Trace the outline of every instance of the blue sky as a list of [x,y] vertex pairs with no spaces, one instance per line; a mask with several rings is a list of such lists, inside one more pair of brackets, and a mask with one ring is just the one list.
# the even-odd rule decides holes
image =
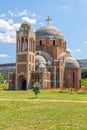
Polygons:
[[87,0],[14,0],[16,1],[8,0],[1,0],[0,3],[0,64],[7,63],[12,63],[16,61],[16,32],[22,23],[26,21],[27,22],[31,23],[31,24],[36,32],[39,27],[47,25],[45,20],[49,15],[52,19],[51,24],[59,29],[60,29],[63,34],[64,38],[67,43],[67,47],[70,51],[73,57],[74,57],[77,59],[86,59],[87,57]]

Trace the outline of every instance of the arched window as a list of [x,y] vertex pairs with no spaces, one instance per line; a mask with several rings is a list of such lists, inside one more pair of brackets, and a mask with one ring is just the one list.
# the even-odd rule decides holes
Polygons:
[[17,43],[17,52],[21,51],[20,50],[20,40],[18,38]]
[[53,46],[57,45],[55,44],[55,40],[53,40]]
[[73,82],[74,84],[75,73],[73,71]]
[[24,49],[24,38],[22,36],[21,43],[21,51],[25,50]]
[[40,40],[40,46],[42,46],[42,40]]
[[22,36],[22,44],[24,42],[24,38]]
[[26,38],[25,40],[25,50],[27,50],[28,44],[28,40]]
[[33,52],[35,52],[35,41],[33,41]]

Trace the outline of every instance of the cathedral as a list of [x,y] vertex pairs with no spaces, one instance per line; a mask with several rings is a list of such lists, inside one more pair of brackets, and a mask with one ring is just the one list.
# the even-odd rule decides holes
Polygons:
[[59,88],[63,87],[68,88],[77,88],[77,89],[81,87],[81,72],[79,64],[76,59],[72,57],[70,53],[67,49],[66,46],[66,42],[63,35],[59,29],[55,27],[50,25],[51,18],[50,20],[49,16],[46,20],[47,21],[47,25],[43,27],[40,27],[35,33],[33,30],[32,26],[28,23],[26,22],[22,23],[19,29],[16,33],[16,72],[14,73],[10,73],[9,76],[9,89],[22,90],[32,89],[35,82],[39,82],[41,84],[41,88],[45,89],[50,88]]

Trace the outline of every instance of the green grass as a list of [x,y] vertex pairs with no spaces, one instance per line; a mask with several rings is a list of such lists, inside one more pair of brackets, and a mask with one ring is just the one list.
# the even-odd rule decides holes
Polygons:
[[[0,91],[0,99],[5,99],[4,101],[0,100],[0,130],[87,130],[87,103],[81,103],[79,102],[81,100],[87,100],[87,94],[79,94],[73,93],[75,94],[65,93],[59,93],[58,91],[52,90],[44,90],[46,91],[41,91],[41,92],[36,100],[34,93],[31,91]],[[58,102],[58,100],[64,100],[68,101],[69,100],[73,101],[74,100],[78,101],[76,104],[75,102]],[[8,101],[7,100],[7,99],[13,99]],[[55,102],[51,102],[54,100],[55,100]],[[25,102],[24,100],[25,98]]]
[[[41,91],[38,95],[38,99],[41,100],[39,99],[44,100],[87,100],[87,94],[86,93],[84,94],[85,93],[82,94],[78,93],[80,94],[74,93],[69,93],[65,91],[66,92],[61,92],[57,90],[41,90]],[[0,98],[5,98],[8,99],[6,98],[11,99],[32,99],[32,100],[36,97],[33,91],[32,90],[30,91],[0,91]]]

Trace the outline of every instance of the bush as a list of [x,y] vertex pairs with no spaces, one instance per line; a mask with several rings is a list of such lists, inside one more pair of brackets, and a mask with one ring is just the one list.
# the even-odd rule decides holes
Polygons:
[[35,94],[37,99],[38,92],[39,94],[40,92],[40,83],[39,82],[35,82],[33,86],[33,91]]
[[85,89],[81,89],[76,93],[79,94],[86,94],[86,90]]
[[8,84],[0,84],[0,90],[7,90],[8,88]]
[[81,82],[82,87],[83,86],[87,86],[87,79],[82,79]]
[[4,77],[0,72],[0,83],[1,85],[4,81]]

